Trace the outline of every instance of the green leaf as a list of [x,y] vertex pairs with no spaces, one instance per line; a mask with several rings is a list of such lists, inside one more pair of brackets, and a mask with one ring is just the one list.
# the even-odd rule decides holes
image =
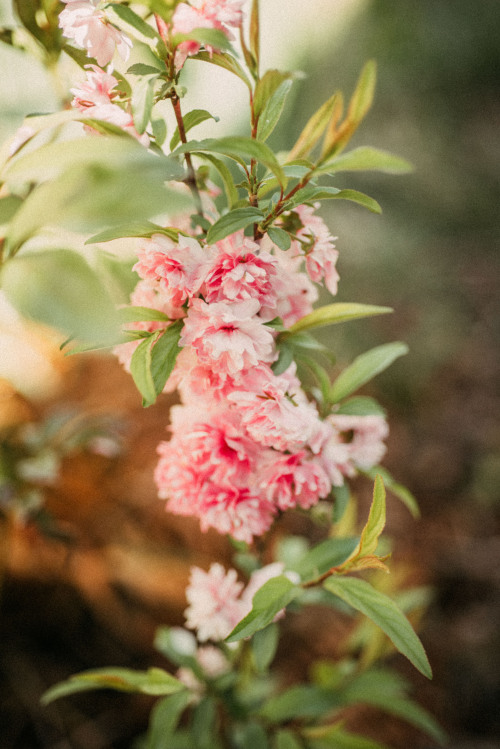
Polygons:
[[263,212],[256,208],[249,206],[248,207],[238,208],[232,210],[222,216],[212,225],[207,233],[207,243],[212,244],[235,232],[248,226],[251,224],[258,223],[264,216]]
[[130,27],[139,33],[143,37],[154,40],[159,39],[158,33],[128,6],[115,3],[109,3],[107,7],[108,12],[110,10],[120,18],[125,23],[119,25],[129,31],[126,27]]
[[394,602],[386,595],[378,591],[365,581],[356,577],[330,576],[323,584],[326,589],[355,609],[361,612],[381,628],[401,653],[406,656],[419,671],[428,678],[432,678],[431,668],[422,645],[407,619]]
[[239,63],[233,56],[226,54],[220,54],[216,52],[211,54],[207,52],[199,52],[190,58],[192,60],[198,60],[214,64],[227,70],[241,79],[251,91],[252,89],[252,85],[244,70]]
[[302,580],[306,582],[318,577],[333,567],[338,566],[351,556],[358,544],[358,539],[354,537],[350,538],[329,538],[310,549],[295,567]]
[[161,147],[164,143],[166,139],[167,135],[167,127],[164,119],[160,118],[156,118],[151,121],[152,132],[157,146]]
[[0,198],[0,227],[5,226],[13,217],[17,211],[22,204],[22,200],[16,196],[11,196],[10,195]]
[[215,745],[215,728],[217,717],[217,704],[214,697],[204,696],[193,709],[191,723],[191,732],[193,739],[193,745],[198,749],[214,749]]
[[377,548],[380,536],[384,529],[386,521],[386,497],[385,488],[381,477],[378,474],[375,478],[373,496],[368,519],[366,524],[362,532],[359,544],[359,554],[364,556],[374,554]]
[[[137,77],[132,91],[131,104],[135,128],[139,134],[144,133],[151,117],[154,100],[154,89],[156,81],[158,78],[158,73],[156,72],[152,75]],[[123,8],[128,6],[115,6]]]
[[259,118],[257,129],[257,138],[263,142],[270,136],[277,124],[281,116],[285,104],[286,98],[291,88],[292,84],[292,80],[285,80],[278,88],[267,102]]
[[265,628],[256,632],[253,637],[251,643],[253,656],[256,667],[258,671],[263,672],[269,667],[275,656],[279,640],[279,629],[275,623],[271,623]]
[[86,240],[85,244],[100,243],[106,242],[121,238],[138,237],[148,238],[158,233],[169,237],[174,241],[178,241],[179,230],[172,228],[165,228],[149,221],[138,221],[102,231]]
[[323,163],[314,170],[314,174],[332,174],[341,171],[379,171],[394,174],[399,174],[411,172],[413,168],[409,162],[402,158],[385,151],[371,147],[360,147],[341,155],[335,157]]
[[234,724],[233,722],[232,739],[231,746],[239,749],[269,749],[269,745],[265,729],[258,723],[247,719],[246,723]]
[[369,196],[361,192],[350,189],[343,189],[335,195],[329,196],[333,199],[347,200],[358,204],[377,214],[381,214],[382,210],[378,202]]
[[266,719],[274,723],[283,723],[290,720],[320,718],[327,712],[340,705],[339,697],[331,690],[309,685],[297,685],[278,695],[267,700],[260,713]]
[[118,315],[122,324],[139,321],[163,321],[167,322],[171,319],[166,314],[156,309],[143,307],[144,306],[127,306],[119,308]]
[[349,395],[387,368],[398,358],[408,352],[406,344],[399,342],[394,342],[376,347],[360,355],[339,375],[332,385],[330,393],[330,402],[336,403]]
[[349,486],[345,483],[340,486],[332,486],[332,493],[334,498],[333,513],[332,518],[334,523],[340,522],[347,508],[351,496]]
[[[130,296],[138,281],[138,276],[136,272],[132,270],[134,263],[134,259],[122,259],[103,250],[97,250],[95,254],[95,269],[98,276],[103,282],[111,297],[115,305],[129,304]],[[118,319],[122,319],[121,313],[117,310]]]
[[365,64],[361,72],[354,92],[349,104],[348,111],[348,118],[358,124],[365,117],[371,106],[373,101],[376,82],[376,64],[374,60],[368,60]]
[[132,65],[128,68],[127,73],[132,74],[138,76],[147,76],[154,75],[158,76],[162,70],[166,70],[166,66],[163,64],[163,69],[144,63],[140,62]]
[[[213,119],[216,122],[220,121],[218,117],[214,116],[205,110],[199,109],[195,109],[183,115],[184,127],[186,133],[197,125],[209,119]],[[180,142],[180,136],[177,128],[170,142],[170,150],[174,150]]]
[[157,703],[152,710],[150,720],[146,741],[145,749],[165,749],[167,742],[173,735],[183,712],[188,705],[191,699],[191,695],[188,690],[184,690],[164,698]]
[[202,158],[210,162],[218,172],[222,180],[224,190],[229,208],[231,208],[239,199],[238,193],[234,183],[233,177],[229,169],[224,162],[211,154],[203,153]]
[[116,341],[119,335],[118,317],[114,305],[97,276],[82,257],[74,252],[66,250],[44,250],[43,252],[23,255],[12,259],[5,263],[2,271],[1,284],[6,297],[19,312],[26,317],[59,329],[65,334],[87,342],[97,342],[110,345]]
[[172,694],[185,689],[185,685],[163,670],[158,668],[151,668],[146,671],[136,671],[124,668],[103,668],[79,673],[49,689],[42,697],[42,704],[46,705],[58,698],[77,692],[98,689],[111,689],[128,692],[139,692],[145,694],[157,696]]
[[302,749],[303,745],[300,741],[298,736],[290,730],[285,729],[277,731],[275,738],[274,749]]
[[[389,749],[386,745],[372,739],[356,734],[345,731],[341,728],[342,724],[338,723],[330,728],[322,731],[322,736],[318,738],[310,738],[308,733],[307,744],[309,749]],[[318,734],[322,728],[318,728],[317,730]]]
[[297,333],[297,332],[365,317],[389,313],[393,311],[391,308],[379,306],[354,303],[333,303],[319,308],[308,314],[292,325],[289,329],[289,333]]
[[180,349],[178,345],[183,322],[178,320],[163,331],[158,331],[140,343],[133,355],[131,360],[130,369],[133,379],[143,398],[143,406],[147,407],[153,404],[158,396],[162,391],[168,378],[172,371]]
[[291,78],[291,73],[287,72],[283,72],[276,69],[267,70],[267,71],[257,83],[254,94],[253,103],[254,114],[257,116],[261,115],[269,101],[280,86],[289,79]]
[[294,146],[290,152],[288,158],[289,161],[306,156],[314,147],[321,137],[338,105],[339,98],[339,94],[335,93],[313,114],[307,123]]
[[284,230],[280,228],[276,227],[270,227],[267,229],[267,233],[271,241],[280,249],[284,251],[288,250],[291,245],[291,238],[289,234]]
[[278,348],[279,354],[278,358],[271,366],[273,373],[278,376],[286,371],[294,359],[294,350],[292,346],[290,346],[285,338],[281,342],[278,338]]
[[410,512],[417,520],[420,516],[420,512],[417,501],[411,492],[403,485],[395,481],[391,474],[384,468],[380,466],[377,466],[370,469],[363,471],[363,473],[373,479],[376,474],[380,474],[387,489],[393,494],[400,499]]
[[236,626],[226,639],[227,642],[235,642],[249,636],[266,627],[272,622],[277,613],[287,606],[298,594],[300,589],[295,585],[284,575],[280,575],[269,580],[254,594],[252,605],[252,611],[241,621]]
[[270,169],[277,178],[280,184],[286,185],[286,177],[274,154],[266,144],[248,137],[242,136],[228,136],[217,139],[207,139],[200,141],[191,141],[178,148],[175,153],[184,153],[187,151],[193,153],[201,152],[218,153],[234,159],[240,163],[249,160],[254,159],[260,162]]
[[258,71],[260,56],[260,25],[259,0],[253,0],[252,4],[250,20],[250,50],[256,62],[256,66]]
[[218,51],[227,51],[235,54],[227,35],[221,29],[200,27],[192,30],[188,33],[177,33],[172,36],[172,45],[175,47],[185,41],[193,40],[207,47],[208,46]]
[[[385,416],[387,411],[373,398],[366,396],[355,396],[343,402],[335,412],[336,414],[347,415],[365,416],[370,415],[376,415]],[[382,472],[378,470],[370,477],[375,480],[375,475]]]

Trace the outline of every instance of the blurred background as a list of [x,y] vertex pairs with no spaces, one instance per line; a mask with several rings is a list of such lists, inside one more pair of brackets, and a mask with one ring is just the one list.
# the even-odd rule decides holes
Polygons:
[[[500,396],[499,298],[500,4],[496,1],[435,3],[430,0],[312,0],[308,3],[262,0],[265,64],[302,70],[307,76],[296,83],[286,116],[270,142],[276,148],[289,148],[312,112],[338,87],[349,95],[365,59],[376,58],[379,72],[375,106],[352,143],[374,145],[404,156],[416,166],[411,176],[345,175],[335,185],[358,188],[377,198],[384,210],[380,218],[340,201],[322,212],[337,240],[341,280],[338,300],[390,305],[396,312],[391,316],[338,328],[326,338],[341,362],[379,343],[404,339],[411,352],[377,379],[370,389],[389,411],[391,432],[385,466],[418,497],[423,517],[416,523],[396,500],[389,507],[389,532],[394,539],[394,561],[414,582],[432,585],[435,595],[419,630],[436,675],[430,684],[399,660],[397,664],[414,683],[416,698],[436,716],[448,732],[452,749],[496,749],[500,744]],[[156,496],[152,478],[157,443],[164,438],[170,400],[164,395],[154,409],[143,411],[131,381],[111,356],[87,356],[62,360],[50,335],[0,308],[0,422],[2,429],[2,479],[11,493],[0,501],[14,501],[5,466],[15,457],[40,494],[19,499],[19,515],[34,507],[37,523],[2,524],[0,626],[0,745],[6,749],[130,747],[134,731],[144,718],[149,701],[99,694],[48,709],[39,707],[39,696],[49,685],[80,669],[113,664],[140,667],[151,664],[151,640],[157,623],[181,623],[189,564],[205,566],[217,556],[230,562],[230,550],[215,534],[201,535],[195,523],[166,515]],[[30,57],[0,44],[0,137],[12,136],[27,112],[49,112],[58,107],[58,87]],[[375,736],[399,748],[432,749],[431,740],[369,712],[358,717]],[[220,129],[229,130],[242,92],[237,88],[221,96],[209,90],[206,107],[221,117]],[[0,24],[11,20],[10,3],[0,0]]]

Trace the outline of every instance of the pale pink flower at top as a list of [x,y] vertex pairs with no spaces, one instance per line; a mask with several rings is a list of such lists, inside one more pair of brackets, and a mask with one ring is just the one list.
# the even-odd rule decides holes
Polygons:
[[339,434],[344,443],[348,457],[348,461],[352,464],[351,475],[356,467],[366,470],[379,463],[386,451],[386,447],[383,441],[388,436],[389,430],[386,420],[382,415],[367,415],[363,416],[335,414],[328,417],[330,423]]
[[132,42],[126,35],[110,23],[103,9],[104,3],[99,0],[63,0],[66,4],[66,8],[59,14],[59,24],[64,35],[70,39],[73,39],[78,46],[86,50],[88,55],[95,58],[99,66],[104,66],[111,62],[116,50],[124,61],[128,59]]
[[195,239],[180,235],[177,243],[165,235],[157,233],[145,242],[138,254],[138,261],[133,268],[141,278],[154,280],[169,297],[171,304],[179,307],[190,297],[196,294],[199,290],[203,281],[208,258],[207,254]]
[[257,299],[262,306],[276,308],[277,290],[277,262],[268,252],[260,251],[257,244],[243,235],[243,232],[238,232],[216,244],[217,252],[211,264],[205,280],[204,289],[204,297],[207,302],[230,301],[239,301],[249,299]]
[[280,456],[275,454],[269,458],[266,468],[261,471],[260,475],[261,485],[268,499],[282,511],[298,506],[304,509],[308,509],[316,504],[319,500],[327,497],[331,489],[331,482],[319,459],[302,450],[297,453]]
[[227,571],[218,563],[213,563],[207,572],[197,567],[191,567],[190,583],[186,589],[186,597],[189,605],[185,611],[186,623],[187,627],[196,631],[198,640],[202,642],[210,640],[221,641],[228,635],[244,615],[244,609],[239,597],[244,585],[237,580],[237,573],[233,568]]
[[308,444],[318,431],[320,420],[315,406],[308,402],[296,377],[292,374],[277,376],[269,369],[260,368],[258,374],[251,372],[249,379],[243,381],[243,387],[228,395],[228,400],[234,404],[241,416],[242,424],[253,439],[264,446],[283,451],[296,451]]
[[255,317],[260,308],[259,302],[255,299],[229,304],[222,302],[208,304],[200,299],[194,299],[191,303],[181,336],[180,346],[190,345],[194,348],[201,364],[211,367],[217,372],[222,372],[231,376],[255,366],[262,362],[272,362],[276,357],[273,332]]
[[[172,19],[173,25],[172,32],[187,34],[198,28],[220,29],[230,40],[234,38],[229,27],[237,28],[241,25],[243,17],[242,6],[245,0],[193,0],[190,4],[182,2],[177,5]],[[195,55],[202,45],[194,40],[188,40],[181,43],[176,50],[175,63],[178,70],[182,67],[187,57]],[[216,51],[211,45],[205,45],[209,52]]]
[[301,252],[305,254],[305,263],[307,272],[312,281],[319,283],[324,277],[326,286],[332,295],[336,295],[339,276],[335,266],[338,258],[338,252],[335,248],[332,237],[327,226],[321,218],[313,213],[319,206],[318,202],[314,207],[306,205],[299,206],[294,210],[298,215],[303,226],[295,233],[300,239],[307,241],[306,245],[295,243],[301,247]]

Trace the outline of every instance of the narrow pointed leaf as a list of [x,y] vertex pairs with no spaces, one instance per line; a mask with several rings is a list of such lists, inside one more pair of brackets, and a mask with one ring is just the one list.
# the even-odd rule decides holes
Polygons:
[[379,346],[357,357],[338,377],[332,385],[330,392],[330,402],[336,403],[349,395],[391,365],[397,358],[408,353],[408,346],[400,341]]
[[171,319],[166,314],[156,309],[139,306],[126,306],[118,309],[118,315],[122,324],[140,321],[163,321],[167,322]]
[[244,70],[236,59],[232,55],[226,54],[221,54],[215,52],[211,54],[202,50],[189,59],[194,60],[198,60],[210,63],[216,65],[225,69],[232,73],[242,80],[251,91],[252,86],[249,79]]
[[146,749],[164,749],[167,743],[173,736],[182,714],[184,710],[188,705],[191,700],[191,694],[188,690],[184,690],[169,696],[165,697],[154,706],[151,715],[146,741]]
[[228,205],[230,209],[239,199],[238,191],[234,185],[233,177],[227,165],[221,160],[211,154],[206,153],[202,154],[203,159],[209,161],[218,172],[222,181]]
[[[139,134],[144,133],[150,120],[154,101],[154,88],[158,75],[157,72],[153,75],[138,77],[133,88],[131,102],[135,128]],[[124,8],[125,6],[116,6]]]
[[257,138],[263,142],[270,136],[277,124],[284,108],[285,102],[292,85],[292,80],[285,80],[272,95],[265,105],[261,114],[260,113],[257,129]]
[[357,578],[337,575],[328,578],[323,584],[325,589],[337,596],[346,603],[366,616],[381,628],[401,653],[406,656],[415,667],[426,677],[431,678],[433,673],[422,645],[407,619],[394,602],[386,595],[378,591],[365,581]]
[[[219,122],[219,118],[214,116],[205,110],[199,109],[195,109],[183,115],[184,127],[186,133],[190,131],[194,127],[209,119],[213,119],[215,122]],[[180,142],[180,136],[177,128],[170,142],[170,150],[174,150]]]
[[380,474],[387,489],[393,494],[400,499],[416,520],[420,517],[420,512],[417,501],[411,492],[404,486],[396,481],[386,468],[379,466],[377,466],[362,472],[374,480],[376,473]]
[[342,171],[379,171],[392,174],[401,174],[411,172],[413,168],[411,164],[406,160],[383,150],[371,147],[360,147],[328,160],[314,170],[314,174],[332,174]]
[[[155,234],[163,234],[176,242],[178,238],[179,230],[174,228],[161,227],[161,226],[149,221],[140,221],[131,223],[108,229],[92,236],[84,244],[103,243],[121,238],[138,237],[148,238]],[[189,199],[185,201],[185,208],[190,205]]]
[[334,94],[313,114],[307,123],[294,146],[290,152],[288,158],[289,161],[306,156],[312,150],[323,134],[337,105],[338,94]]
[[277,613],[287,606],[299,593],[299,588],[295,585],[284,575],[280,575],[269,580],[255,593],[252,604],[252,611],[241,621],[236,626],[226,639],[227,642],[235,642],[249,636],[266,627],[272,622]]
[[393,311],[391,308],[379,306],[354,303],[333,303],[317,309],[305,316],[295,323],[289,328],[289,332],[293,333],[323,326],[376,315],[389,313]]
[[254,223],[258,223],[265,215],[259,209],[248,206],[249,207],[237,208],[232,210],[218,219],[210,228],[207,234],[207,244],[213,244],[227,236]]
[[378,214],[382,214],[382,209],[378,202],[369,196],[356,190],[349,189],[339,190],[338,193],[330,196],[332,199],[347,200],[358,204],[366,208],[372,212]]
[[148,39],[159,39],[158,35],[155,29],[144,21],[141,17],[130,8],[128,6],[115,3],[110,3],[107,7],[125,23],[119,26],[130,32],[130,28],[138,32],[142,36]]

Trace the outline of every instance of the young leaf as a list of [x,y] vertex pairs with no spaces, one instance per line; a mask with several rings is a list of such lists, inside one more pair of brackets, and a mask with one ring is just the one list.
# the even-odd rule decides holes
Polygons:
[[336,575],[328,577],[323,584],[326,589],[355,609],[363,613],[382,629],[401,653],[406,656],[415,667],[426,677],[431,678],[433,673],[422,645],[407,619],[401,611],[389,597],[373,588],[370,584],[363,580],[351,577]]
[[417,501],[411,492],[403,485],[395,481],[391,474],[384,468],[380,466],[377,466],[362,472],[373,480],[376,474],[380,474],[383,480],[385,485],[389,491],[400,499],[416,520],[420,517],[420,512]]
[[321,137],[329,123],[337,108],[339,95],[336,93],[329,98],[312,116],[307,123],[289,154],[287,161],[305,157],[314,147]]
[[399,342],[394,342],[376,347],[357,357],[338,377],[332,385],[330,392],[330,402],[336,403],[349,395],[384,370],[398,358],[408,352],[408,348],[406,344]]
[[250,20],[250,50],[256,62],[256,67],[258,72],[260,57],[260,39],[259,0],[253,0],[252,4]]
[[[220,121],[218,117],[214,116],[205,110],[199,109],[195,109],[183,115],[184,127],[186,133],[194,127],[209,119],[212,119],[216,122]],[[180,142],[180,136],[177,128],[170,142],[170,150],[173,151]]]
[[252,609],[246,617],[239,622],[227,638],[226,642],[235,642],[249,636],[266,627],[271,623],[278,612],[289,604],[298,594],[300,589],[295,585],[284,575],[280,575],[269,580],[254,594],[252,605]]
[[384,485],[381,478],[378,474],[375,479],[373,496],[368,519],[363,530],[357,547],[341,567],[348,569],[355,565],[358,569],[356,563],[366,557],[372,557],[377,549],[379,538],[382,533],[385,526],[386,518],[386,497]]
[[371,147],[360,147],[341,155],[335,157],[322,163],[314,171],[315,174],[332,174],[342,171],[379,171],[392,174],[399,174],[411,172],[413,167],[409,162],[402,158],[385,151]]
[[315,328],[370,316],[389,313],[393,311],[391,308],[379,306],[354,303],[333,303],[317,309],[305,316],[295,323],[289,329],[290,334]]
[[84,672],[74,675],[64,682],[58,684],[48,690],[42,697],[42,704],[46,705],[58,698],[77,692],[98,689],[111,689],[128,692],[137,692],[155,696],[168,695],[185,689],[185,685],[173,677],[167,672],[158,668],[151,668],[146,671],[135,671],[124,668],[103,668]]
[[254,223],[258,223],[265,215],[259,209],[249,206],[247,207],[237,208],[230,211],[219,218],[210,228],[207,234],[207,244],[213,244],[227,236]]
[[221,54],[214,51],[211,55],[209,52],[201,51],[189,59],[194,60],[200,60],[214,64],[227,70],[240,78],[250,90],[252,90],[252,86],[245,72],[237,60],[232,56],[228,54]]
[[165,121],[163,118],[157,118],[151,120],[151,124],[152,130],[156,145],[160,147],[164,144],[167,134],[167,129]]

